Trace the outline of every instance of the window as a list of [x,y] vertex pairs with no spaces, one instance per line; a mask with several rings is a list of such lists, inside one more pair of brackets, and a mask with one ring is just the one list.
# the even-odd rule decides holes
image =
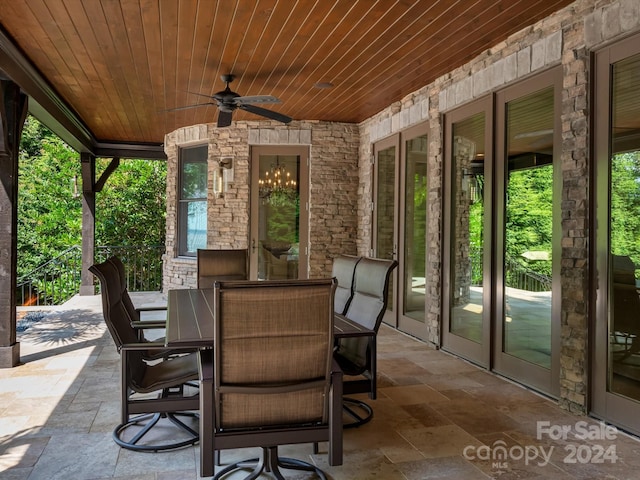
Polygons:
[[180,149],[180,157],[178,212],[178,235],[179,241],[178,254],[182,256],[195,256],[198,248],[206,248],[207,242],[207,164],[208,150],[207,145],[203,145]]

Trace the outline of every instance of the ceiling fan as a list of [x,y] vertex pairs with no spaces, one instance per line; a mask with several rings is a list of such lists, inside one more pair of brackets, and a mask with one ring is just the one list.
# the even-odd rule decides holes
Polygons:
[[231,74],[221,75],[222,80],[226,85],[225,89],[212,95],[207,95],[191,92],[191,93],[212,99],[215,101],[170,109],[167,111],[174,111],[208,105],[217,105],[218,111],[217,127],[225,127],[231,124],[233,111],[239,108],[248,112],[252,113],[287,124],[292,121],[292,118],[274,111],[253,105],[259,103],[280,103],[279,98],[269,95],[242,96],[230,89],[229,84],[234,80],[235,76]]

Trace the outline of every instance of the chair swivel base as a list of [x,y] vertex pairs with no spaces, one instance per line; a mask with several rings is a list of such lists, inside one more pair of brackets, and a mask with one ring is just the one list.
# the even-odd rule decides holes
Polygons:
[[373,410],[371,406],[362,401],[347,397],[343,397],[343,410],[346,416],[350,417],[352,421],[343,420],[343,428],[353,428],[358,427],[367,423],[373,418]]
[[290,458],[278,457],[277,447],[262,447],[263,453],[262,458],[257,458],[245,460],[229,465],[217,473],[212,480],[219,480],[231,473],[240,470],[244,470],[253,469],[244,480],[255,480],[264,472],[270,473],[276,480],[286,480],[280,471],[280,468],[312,472],[316,474],[319,479],[324,480],[328,479],[322,470],[310,463],[295,459]]
[[[144,452],[155,452],[178,449],[196,444],[199,440],[199,434],[177,417],[198,418],[197,413],[185,412],[178,412],[176,413],[159,413],[145,414],[134,417],[127,422],[119,425],[114,429],[113,436],[114,441],[121,447],[130,450]],[[153,444],[145,443],[139,443],[143,438],[161,419],[167,419],[186,433],[186,438],[168,443]],[[123,433],[135,427],[141,429],[129,440],[123,439]],[[184,433],[181,437],[185,437]]]

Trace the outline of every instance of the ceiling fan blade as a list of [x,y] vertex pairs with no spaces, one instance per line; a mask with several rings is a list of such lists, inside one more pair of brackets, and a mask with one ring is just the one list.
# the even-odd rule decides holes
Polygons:
[[285,123],[286,124],[292,121],[292,118],[282,114],[266,109],[251,105],[242,104],[238,105],[238,109],[239,108],[252,113]]
[[190,91],[186,91],[186,93],[203,97],[210,98],[208,99],[214,98],[214,95],[210,95],[204,94],[199,93]]
[[245,96],[235,97],[234,102],[238,105],[242,104],[265,103],[282,103],[279,99],[273,96],[269,95],[256,95],[254,96]]
[[228,112],[220,110],[219,111],[217,125],[219,127],[225,127],[231,125],[232,119],[232,112]]
[[204,106],[214,105],[218,104],[214,102],[209,102],[207,103],[197,104],[184,106],[168,109],[162,110],[162,112],[167,112],[183,110],[193,108]]

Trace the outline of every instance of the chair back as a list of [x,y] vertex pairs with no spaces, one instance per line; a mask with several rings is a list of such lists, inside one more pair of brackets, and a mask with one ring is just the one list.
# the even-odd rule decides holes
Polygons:
[[112,264],[116,269],[118,273],[120,282],[120,290],[123,303],[132,322],[140,321],[140,313],[136,308],[128,292],[125,266],[118,256],[112,256],[105,261]]
[[[126,344],[138,343],[140,339],[137,330],[131,325],[133,320],[129,315],[128,310],[123,299],[123,293],[126,289],[121,282],[121,276],[116,262],[110,261],[113,259],[109,259],[104,262],[90,266],[88,270],[100,280],[103,311],[103,317],[118,351]],[[134,384],[140,383],[145,373],[146,365],[143,359],[145,354],[141,351],[132,353],[128,364],[129,376]]]
[[334,308],[336,313],[345,314],[352,299],[355,271],[356,266],[362,257],[347,255],[341,255],[333,259],[332,276],[337,279],[337,285],[335,295]]
[[248,280],[248,249],[242,249],[231,250],[227,249],[219,250],[205,249],[197,249],[197,288],[213,288],[214,281],[233,280]]
[[335,281],[331,279],[248,282],[216,282],[216,301],[214,359],[215,407],[215,430],[275,427],[284,425],[299,426],[314,424],[327,424],[329,412],[329,394],[333,344],[333,304]]
[[[394,268],[398,265],[397,261],[364,257],[356,265],[354,281],[354,291],[352,299],[345,314],[346,317],[364,326],[377,332],[384,316],[387,306],[390,275]],[[341,356],[363,371],[370,366],[371,360],[367,352],[369,341],[366,337],[342,338],[338,346],[338,351]]]

